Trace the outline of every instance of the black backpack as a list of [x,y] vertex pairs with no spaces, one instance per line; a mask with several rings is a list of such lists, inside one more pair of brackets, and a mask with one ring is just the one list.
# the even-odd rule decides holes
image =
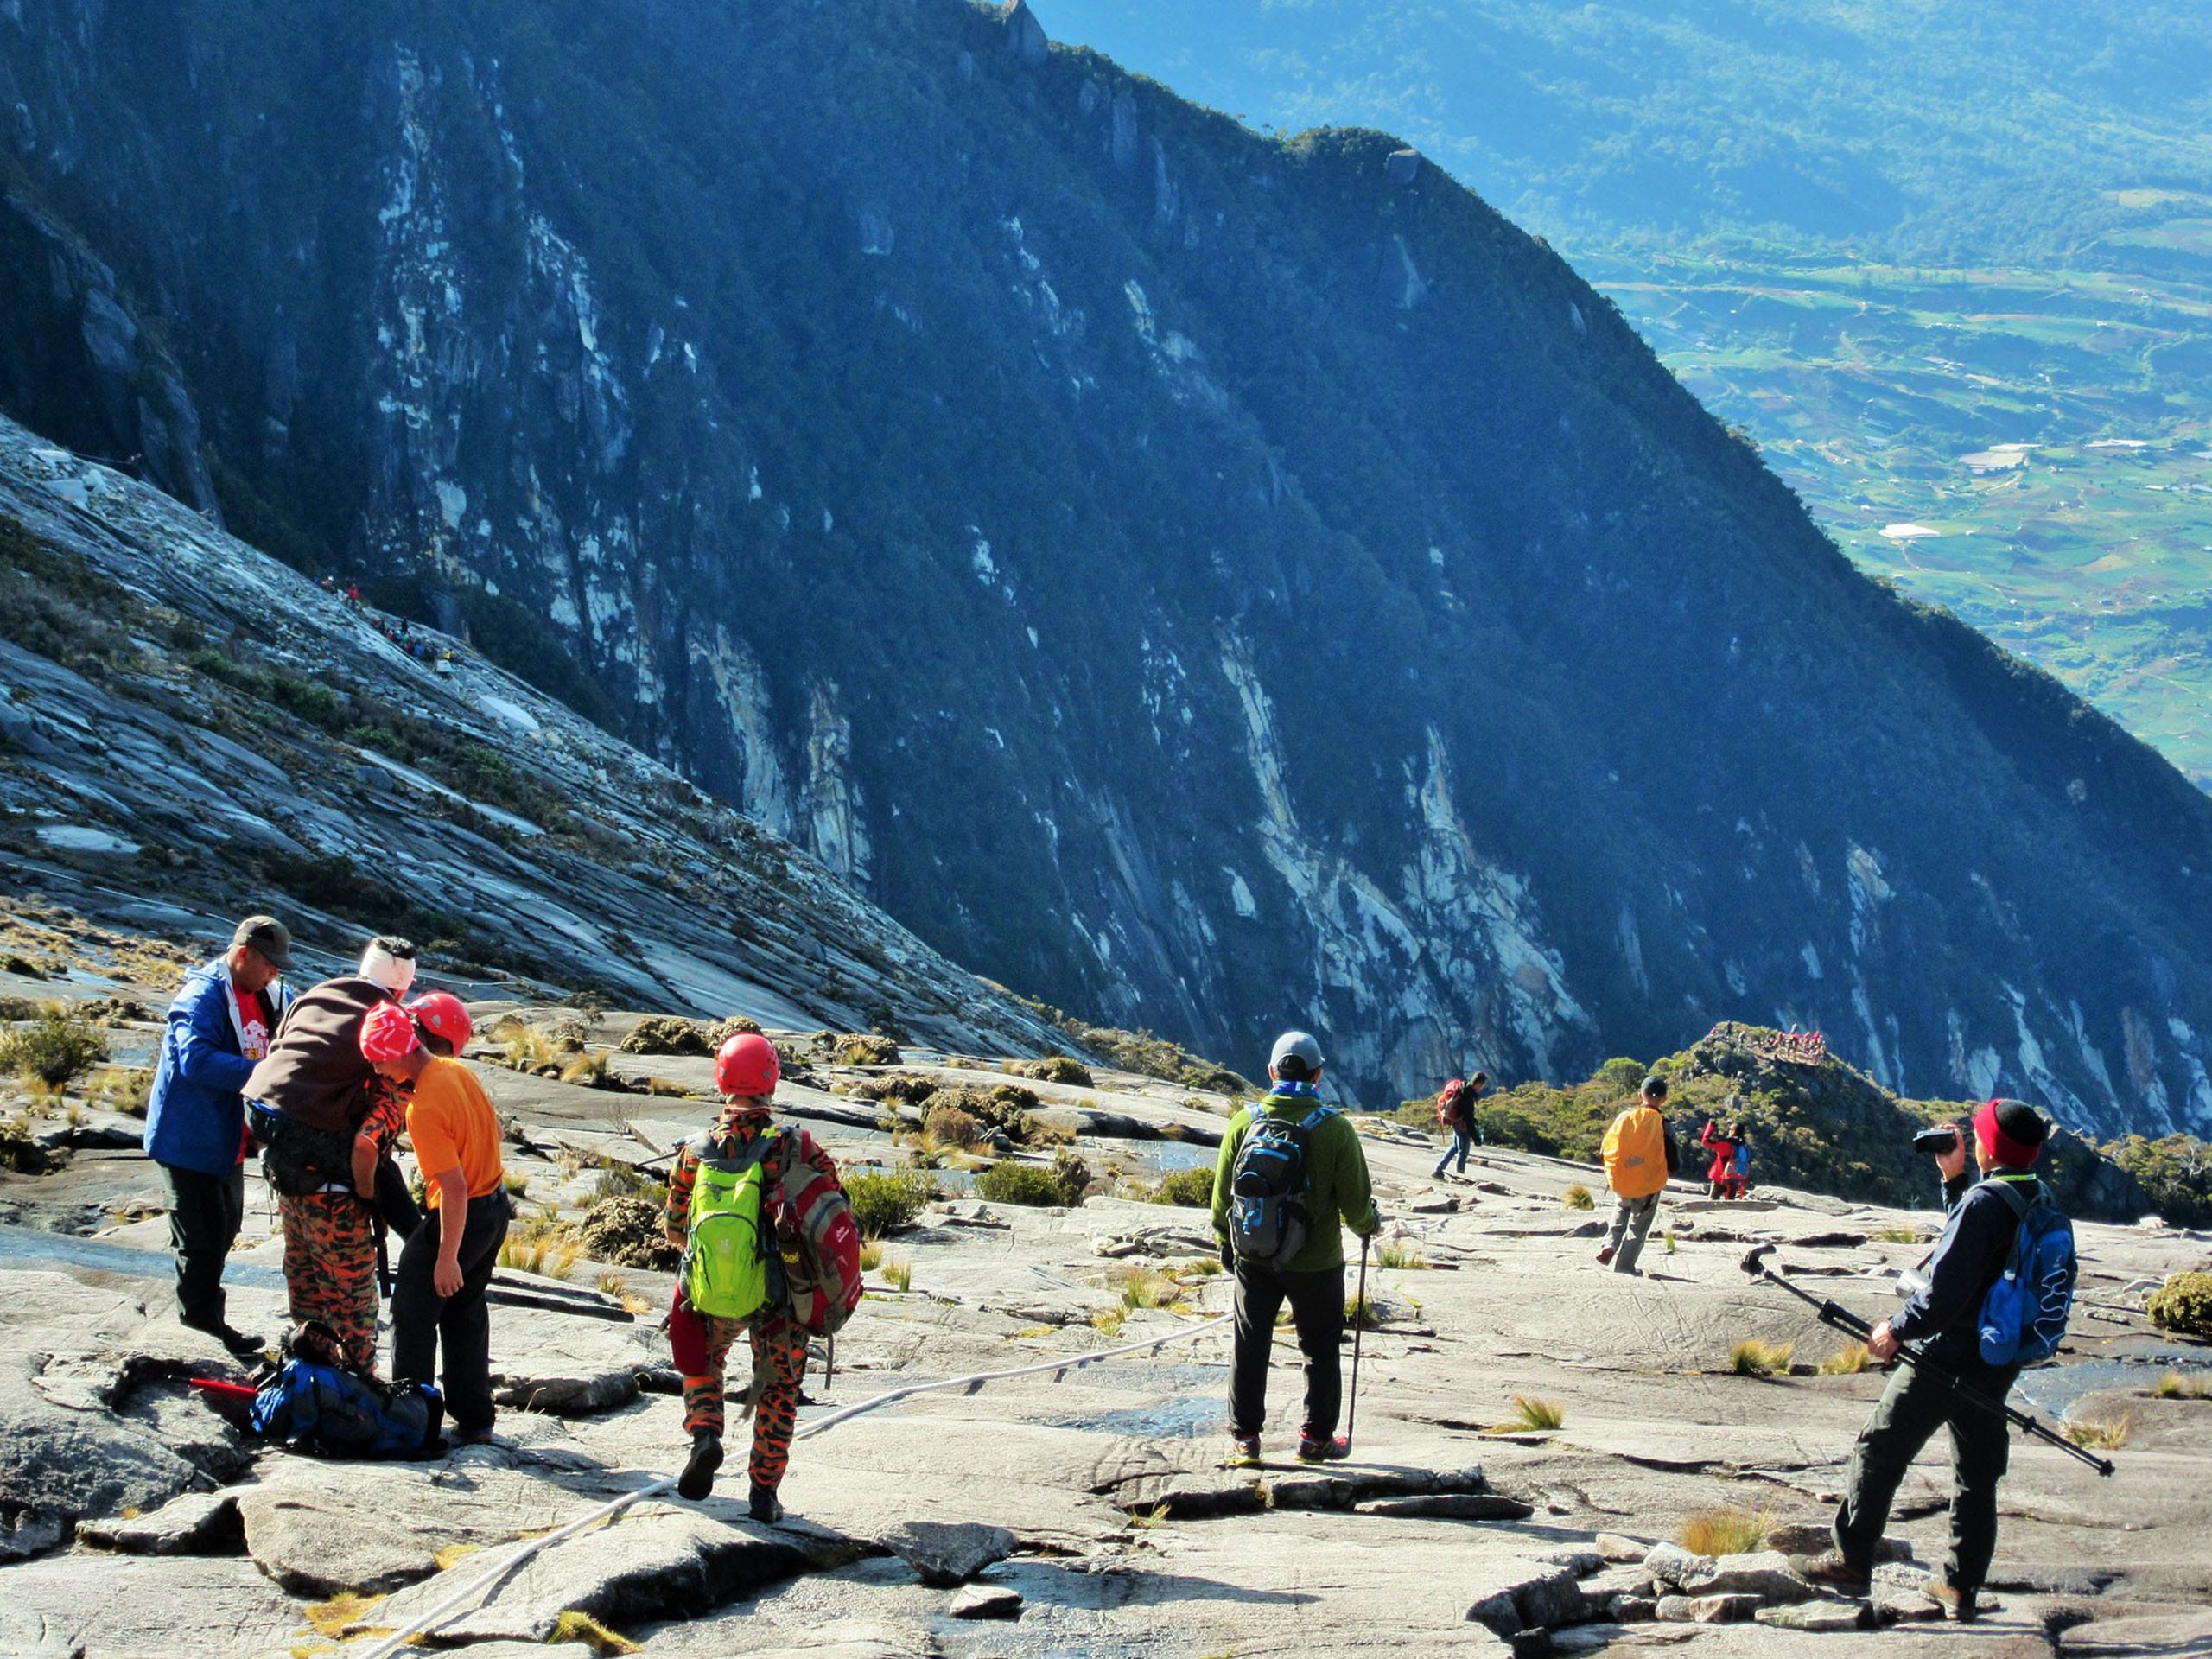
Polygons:
[[1313,1132],[1334,1112],[1333,1107],[1319,1106],[1300,1120],[1280,1118],[1262,1111],[1255,1116],[1232,1165],[1228,1212],[1230,1239],[1236,1258],[1265,1267],[1289,1260],[1303,1246],[1308,1236],[1306,1150]]

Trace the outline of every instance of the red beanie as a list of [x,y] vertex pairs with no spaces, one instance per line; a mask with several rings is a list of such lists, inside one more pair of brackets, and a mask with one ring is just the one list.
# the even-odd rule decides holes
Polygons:
[[766,1037],[757,1033],[738,1033],[728,1039],[718,1052],[715,1065],[715,1080],[718,1090],[726,1096],[763,1096],[773,1094],[779,1080],[780,1068],[777,1051]]
[[363,1019],[359,1041],[361,1054],[372,1064],[397,1060],[420,1046],[414,1020],[398,1005],[385,1001],[371,1008]]
[[2049,1129],[2039,1114],[2024,1102],[2000,1097],[1991,1099],[1976,1111],[1973,1122],[1977,1142],[1993,1164],[2009,1170],[2031,1169],[2038,1159]]

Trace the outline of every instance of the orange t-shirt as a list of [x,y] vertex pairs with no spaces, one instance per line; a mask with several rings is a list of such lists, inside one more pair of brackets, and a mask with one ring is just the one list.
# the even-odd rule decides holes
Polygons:
[[486,1196],[501,1188],[504,1173],[500,1153],[502,1136],[499,1122],[480,1084],[465,1064],[452,1058],[434,1058],[416,1079],[406,1114],[408,1129],[428,1191],[428,1205],[438,1207],[441,1191],[432,1176],[457,1166],[461,1170],[470,1199]]

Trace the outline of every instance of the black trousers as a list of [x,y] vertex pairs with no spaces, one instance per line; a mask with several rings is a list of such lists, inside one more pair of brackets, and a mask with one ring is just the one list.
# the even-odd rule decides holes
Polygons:
[[[2009,1462],[2008,1424],[2000,1415],[1962,1402],[1948,1385],[1911,1364],[1897,1368],[1851,1453],[1843,1500],[1834,1522],[1834,1539],[1840,1552],[1856,1567],[1868,1567],[1885,1528],[1895,1496],[1911,1462],[1938,1428],[1948,1427],[1953,1455],[1954,1491],[1949,1513],[1950,1548],[1944,1576],[1954,1586],[1977,1591],[1985,1582],[1997,1539],[1997,1490]],[[1992,1368],[1976,1361],[1955,1366],[1967,1385],[1994,1401],[2004,1401],[2018,1373],[2018,1366]]]
[[489,1429],[495,1418],[489,1377],[489,1320],[485,1295],[507,1232],[511,1211],[503,1190],[470,1200],[458,1255],[463,1281],[458,1294],[448,1299],[436,1294],[434,1278],[442,1224],[441,1211],[431,1209],[402,1248],[391,1303],[393,1328],[392,1375],[396,1380],[431,1382],[440,1340],[444,1349],[443,1389],[448,1418],[458,1433]]
[[1314,1271],[1290,1272],[1238,1262],[1236,1269],[1234,1352],[1230,1397],[1231,1433],[1240,1437],[1259,1434],[1264,1422],[1267,1379],[1278,1313],[1287,1300],[1304,1363],[1306,1386],[1303,1433],[1319,1439],[1333,1435],[1341,1407],[1340,1339],[1344,1323],[1344,1270],[1342,1265]]
[[170,1234],[175,1268],[177,1303],[181,1321],[190,1326],[214,1330],[225,1322],[226,1302],[222,1281],[226,1256],[241,1228],[244,1198],[244,1166],[236,1166],[227,1175],[213,1175],[176,1166],[162,1166],[171,1193]]

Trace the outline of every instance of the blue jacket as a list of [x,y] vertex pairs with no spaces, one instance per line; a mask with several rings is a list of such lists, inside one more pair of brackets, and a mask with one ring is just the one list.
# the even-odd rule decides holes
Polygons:
[[[148,1154],[159,1163],[213,1175],[226,1175],[238,1165],[244,1126],[241,1091],[255,1064],[245,1057],[235,1018],[228,965],[219,957],[194,970],[168,1008],[142,1141]],[[279,984],[270,990],[278,1021],[289,999]]]

